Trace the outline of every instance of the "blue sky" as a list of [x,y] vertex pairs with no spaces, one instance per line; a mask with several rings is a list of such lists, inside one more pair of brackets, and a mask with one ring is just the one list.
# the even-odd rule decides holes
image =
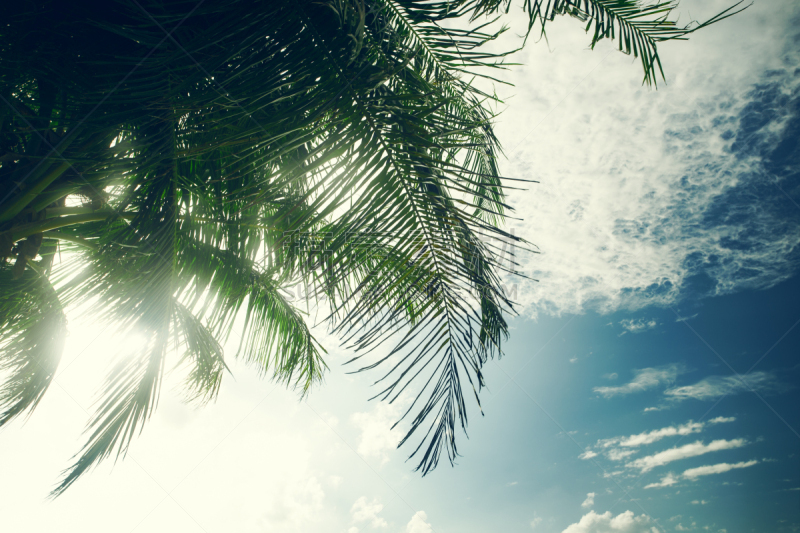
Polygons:
[[[135,343],[72,317],[66,355],[54,385],[29,422],[17,422],[0,432],[0,527],[2,531],[223,531],[439,533],[448,532],[643,533],[681,531],[769,532],[800,531],[800,367],[796,358],[800,344],[800,79],[800,6],[791,1],[761,0],[741,15],[701,32],[685,43],[666,43],[661,52],[669,83],[654,91],[641,86],[640,66],[603,43],[591,52],[579,23],[568,19],[554,21],[547,42],[530,43],[507,74],[516,87],[497,88],[506,103],[496,129],[507,151],[504,173],[540,181],[509,197],[521,219],[509,227],[539,247],[540,255],[520,255],[524,270],[540,281],[508,280],[521,304],[504,357],[485,368],[489,386],[482,397],[485,417],[472,407],[468,437],[458,441],[462,456],[454,469],[445,464],[423,480],[405,459],[410,449],[394,449],[401,434],[389,429],[401,407],[368,401],[376,374],[348,376],[341,364],[350,357],[320,328],[318,334],[330,351],[326,384],[303,402],[236,362],[217,402],[202,409],[187,406],[166,386],[158,411],[123,462],[102,465],[55,502],[44,498],[81,443],[81,432],[113,351]],[[685,1],[680,8],[681,20],[706,18],[730,5],[727,1]],[[518,16],[501,48],[515,44],[524,22]]]
[[[534,502],[542,531],[561,531],[568,523],[547,511],[573,501],[572,517],[582,516],[580,505],[589,493],[594,493],[594,504],[585,508],[616,515],[627,510],[654,518],[662,530],[710,526],[712,531],[791,531],[789,524],[797,525],[798,513],[798,437],[794,429],[800,422],[796,411],[798,370],[796,355],[800,332],[794,328],[772,351],[768,351],[800,318],[796,303],[800,283],[793,280],[766,291],[747,291],[705,301],[688,309],[649,309],[634,313],[622,312],[601,316],[591,313],[582,316],[515,324],[526,332],[511,342],[523,353],[536,354],[530,361],[505,359],[500,364],[515,379],[498,393],[489,404],[515,412],[507,445],[497,455],[507,457],[524,442],[529,451],[524,460],[504,464],[507,475],[519,483],[508,489],[524,486],[525,496],[510,493],[507,497],[522,508]],[[656,465],[650,470],[636,467],[636,461],[699,442],[707,445],[716,441],[733,442],[735,447],[689,456],[697,447],[674,453],[674,460],[662,465],[655,459],[638,463]],[[708,465],[748,463],[756,459],[757,465],[688,479],[682,473]],[[748,376],[764,376],[759,382],[748,381],[761,398],[729,378],[736,372],[744,374],[766,354]],[[665,487],[644,487],[661,482],[670,472],[676,483]],[[646,329],[630,331],[631,320]],[[676,320],[691,310],[691,320]],[[621,459],[614,452],[633,453]],[[509,513],[521,516],[521,509]]]

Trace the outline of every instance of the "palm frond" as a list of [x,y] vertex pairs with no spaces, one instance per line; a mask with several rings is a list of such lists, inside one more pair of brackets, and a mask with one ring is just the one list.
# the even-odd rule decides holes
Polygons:
[[218,395],[224,371],[229,369],[225,362],[222,348],[217,340],[208,329],[186,306],[175,302],[174,313],[174,335],[179,337],[177,341],[184,351],[180,363],[186,363],[189,368],[189,373],[185,384],[188,401],[198,401],[204,403],[214,399]]
[[664,73],[656,44],[666,41],[686,39],[689,34],[734,15],[749,6],[736,10],[743,0],[704,22],[700,23],[693,21],[683,26],[669,18],[678,5],[677,1],[647,3],[640,0],[558,0],[545,2],[541,0],[526,0],[525,7],[530,17],[530,29],[539,22],[543,36],[546,22],[552,20],[557,15],[569,15],[586,23],[586,31],[592,33],[591,48],[604,38],[616,41],[619,50],[626,54],[639,58],[644,72],[643,83],[657,85],[657,73],[665,80]]
[[0,358],[0,371],[7,377],[0,387],[0,427],[26,412],[31,413],[39,403],[52,382],[62,355],[66,331],[66,318],[58,298],[48,280],[30,270],[26,271],[22,279],[13,279],[11,269],[1,265],[0,270]]
[[[507,188],[497,166],[502,150],[492,128],[498,97],[475,86],[474,76],[498,83],[509,53],[487,53],[485,45],[504,33],[488,29],[510,7],[507,0],[355,0],[201,3],[191,0],[62,4],[49,1],[13,4],[0,31],[0,178],[8,191],[0,201],[0,330],[3,334],[0,368],[10,375],[0,390],[1,424],[36,405],[53,378],[65,331],[62,307],[88,307],[98,326],[136,332],[147,340],[147,349],[119,363],[107,380],[84,447],[53,493],[59,495],[102,459],[124,455],[156,405],[164,369],[172,353],[187,371],[185,386],[188,400],[207,401],[216,398],[226,366],[221,347],[235,330],[242,338],[237,355],[266,375],[305,394],[324,377],[325,355],[289,292],[302,285],[311,306],[327,307],[327,324],[354,353],[355,371],[384,368],[376,396],[391,402],[404,394],[412,397],[404,442],[419,441],[412,451],[424,475],[436,467],[442,454],[455,459],[457,428],[468,426],[464,388],[471,388],[478,403],[486,360],[501,354],[513,305],[503,288],[502,277],[519,273],[497,250],[528,244],[501,228],[508,213]],[[641,58],[648,84],[661,68],[656,46],[734,14],[736,5],[703,24],[680,27],[669,19],[675,3],[644,4],[633,0],[525,0],[531,28],[564,13],[581,19],[593,33],[592,46],[605,37],[617,40],[621,50]],[[388,356],[374,359],[379,346],[388,346]]]
[[74,464],[63,473],[63,477],[51,494],[52,498],[60,495],[91,468],[101,461],[116,453],[116,458],[124,456],[134,436],[142,430],[144,423],[151,415],[157,404],[159,389],[163,374],[164,356],[168,346],[168,336],[166,330],[151,332],[147,346],[139,353],[125,358],[118,363],[107,379],[104,389],[103,399],[89,424],[90,433],[87,441]]

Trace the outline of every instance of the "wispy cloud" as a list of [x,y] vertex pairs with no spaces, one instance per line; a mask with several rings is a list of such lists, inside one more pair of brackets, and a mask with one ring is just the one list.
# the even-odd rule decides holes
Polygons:
[[678,483],[678,479],[671,472],[661,479],[661,481],[649,484],[644,487],[645,489],[656,488],[661,488],[670,486],[674,485]]
[[606,456],[613,461],[620,461],[636,453],[636,450],[626,449],[612,448],[606,452]]
[[675,461],[691,457],[698,456],[717,451],[739,448],[748,444],[748,441],[744,439],[735,439],[729,440],[720,439],[711,442],[707,445],[700,441],[678,447],[674,447],[656,454],[640,458],[626,464],[627,467],[636,468],[640,469],[643,473]]
[[648,319],[641,318],[637,319],[623,319],[620,323],[625,332],[636,333],[640,333],[656,327],[658,323],[653,319]]
[[637,447],[654,443],[666,437],[679,436],[684,436],[702,432],[706,425],[714,425],[722,423],[729,423],[735,421],[735,417],[724,417],[720,416],[707,422],[696,422],[690,421],[684,424],[676,426],[669,426],[662,428],[628,436],[615,437],[598,441],[597,445],[604,448],[608,448],[613,446],[626,447]]
[[589,508],[593,506],[594,504],[594,499],[597,493],[591,492],[587,493],[587,497],[581,505],[581,507],[585,508]]
[[767,372],[756,372],[745,374],[740,377],[735,375],[721,376],[710,376],[694,384],[667,389],[664,393],[670,400],[681,401],[688,399],[707,400],[714,400],[727,395],[748,391],[771,392],[780,390],[780,386],[774,374]]
[[666,437],[675,436],[683,436],[695,433],[700,433],[706,424],[689,421],[688,423],[677,426],[670,426],[625,437],[616,437],[599,441],[597,445],[606,448],[614,446],[629,447],[636,447],[654,443]]
[[699,422],[689,421],[680,425],[674,425],[626,436],[618,436],[597,441],[593,449],[589,448],[579,457],[583,459],[588,459],[598,456],[601,452],[609,459],[613,461],[621,461],[636,453],[636,448],[652,444],[669,437],[684,436],[701,433],[707,426],[734,422],[737,418],[720,416],[705,422]]
[[[645,485],[645,489],[669,487],[679,483],[679,478],[683,478],[689,481],[693,481],[702,476],[725,473],[731,470],[745,468],[758,464],[759,460],[751,460],[731,464],[727,463],[721,463],[713,465],[708,465],[685,470],[680,476],[676,476],[672,473],[668,473],[659,481]],[[690,504],[699,505],[705,505],[709,502],[705,500],[693,500]]]
[[715,418],[708,421],[708,423],[714,425],[722,423],[728,423],[733,422],[737,419],[734,417],[728,417],[720,416]]
[[619,395],[625,395],[640,392],[654,388],[661,384],[668,383],[672,383],[683,370],[677,365],[670,365],[663,367],[647,368],[634,371],[635,376],[630,382],[619,386],[613,386],[595,387],[593,390],[607,398]]
[[735,469],[746,468],[758,464],[759,460],[751,460],[744,462],[740,462],[732,464],[726,463],[719,463],[719,464],[703,466],[686,470],[683,474],[684,477],[688,479],[694,479],[698,477],[703,476],[723,473]]

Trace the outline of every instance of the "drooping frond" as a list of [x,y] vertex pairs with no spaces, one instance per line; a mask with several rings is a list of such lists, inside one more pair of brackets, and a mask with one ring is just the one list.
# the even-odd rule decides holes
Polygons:
[[216,398],[219,391],[224,371],[229,369],[225,363],[222,348],[217,340],[195,315],[185,306],[177,303],[174,309],[175,330],[174,335],[178,336],[177,342],[185,348],[181,363],[186,363],[189,368],[189,374],[186,380],[185,385],[188,401],[194,401],[207,402]]
[[180,236],[179,275],[195,278],[187,284],[194,296],[207,301],[197,305],[196,317],[206,319],[210,329],[217,338],[227,339],[234,330],[234,318],[244,309],[244,324],[237,334],[240,339],[239,355],[246,361],[256,366],[262,375],[270,372],[277,381],[300,388],[304,393],[309,392],[312,385],[321,379],[326,366],[320,352],[325,353],[312,336],[300,312],[289,302],[274,273],[260,269],[258,264],[228,251],[224,251],[196,240],[182,232]]
[[164,358],[168,345],[168,331],[162,329],[153,333],[142,352],[123,358],[115,367],[107,379],[101,401],[89,425],[89,437],[75,463],[64,472],[64,476],[52,493],[54,497],[62,493],[93,466],[112,455],[123,456],[127,451],[134,436],[141,431],[146,420],[150,417],[156,406],[163,372]]
[[0,265],[0,379],[4,380],[0,385],[0,427],[26,412],[32,412],[40,401],[52,382],[61,357],[66,330],[66,320],[59,300],[49,281],[31,270],[26,271],[22,279],[13,280],[11,270]]

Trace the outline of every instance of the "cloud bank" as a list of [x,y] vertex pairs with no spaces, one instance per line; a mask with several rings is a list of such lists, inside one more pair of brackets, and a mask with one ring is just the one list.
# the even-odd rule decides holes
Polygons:
[[[587,74],[589,63],[579,63],[585,36],[568,34],[558,43],[573,48],[576,64],[587,64],[581,72],[558,68],[549,61],[544,47],[531,47],[517,58],[523,63],[537,66],[521,70],[514,91],[513,114],[503,115],[497,129],[506,142],[508,161],[501,163],[505,175],[538,181],[528,191],[514,191],[509,200],[524,221],[511,223],[513,231],[538,246],[540,254],[520,257],[523,269],[539,283],[519,282],[519,300],[530,315],[637,310],[649,305],[671,305],[687,297],[715,296],[755,287],[755,290],[772,286],[792,276],[800,263],[800,249],[794,236],[800,233],[800,214],[793,203],[800,201],[797,185],[800,78],[794,74],[800,61],[792,40],[764,40],[757,49],[736,51],[739,61],[730,62],[730,50],[715,50],[716,58],[703,57],[703,64],[681,54],[689,54],[689,47],[665,47],[664,58],[673,75],[657,92],[642,87],[625,62],[614,54],[590,62],[603,67]],[[724,23],[733,31],[754,31],[746,17]],[[737,68],[716,69],[712,77],[707,64],[714,61]],[[785,11],[788,28],[792,7],[779,2],[773,9]],[[790,30],[770,28],[779,35]],[[605,54],[604,42],[596,54]],[[575,87],[565,95],[562,87]]]

